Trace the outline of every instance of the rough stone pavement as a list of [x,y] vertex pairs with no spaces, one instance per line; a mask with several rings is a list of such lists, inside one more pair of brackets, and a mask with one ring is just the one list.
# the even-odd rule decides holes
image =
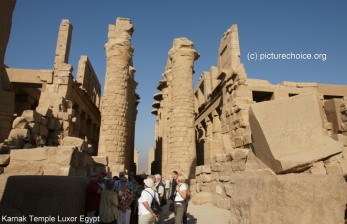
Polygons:
[[[223,224],[228,224],[231,214],[229,210],[218,208],[209,203],[201,205],[194,205],[190,200],[188,207],[187,215],[188,214],[187,224],[216,224],[214,223]],[[168,204],[164,206],[164,212],[165,224],[174,224],[174,213],[168,210],[169,204],[173,201],[169,200],[168,199]]]

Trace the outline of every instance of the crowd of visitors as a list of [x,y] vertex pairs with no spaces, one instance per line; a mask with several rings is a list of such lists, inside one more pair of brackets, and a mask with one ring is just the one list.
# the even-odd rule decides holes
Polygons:
[[127,178],[124,172],[120,172],[118,177],[108,178],[106,172],[96,173],[94,172],[90,174],[90,181],[87,186],[86,195],[86,215],[89,217],[99,217],[99,222],[95,223],[128,224],[161,224],[165,223],[163,211],[162,207],[170,203],[170,207],[174,208],[175,224],[187,224],[187,211],[189,196],[188,186],[185,182],[185,177],[174,170],[172,173],[172,180],[165,179],[159,174],[149,176],[145,174],[137,175],[130,173]]

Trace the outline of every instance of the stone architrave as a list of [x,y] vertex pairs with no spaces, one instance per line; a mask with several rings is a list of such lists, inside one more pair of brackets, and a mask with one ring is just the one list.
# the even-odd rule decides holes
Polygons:
[[187,178],[194,178],[195,174],[196,158],[195,135],[195,128],[194,123],[195,119],[194,110],[193,80],[192,76],[194,72],[194,61],[199,58],[199,54],[195,51],[193,42],[192,42],[186,38],[178,38],[173,41],[173,47],[169,52],[171,73],[172,75],[171,86],[172,90],[171,97],[171,110],[172,108],[170,123],[170,138],[169,143],[171,162],[170,166],[171,170],[176,170]]
[[298,95],[293,97],[258,103],[251,106],[250,115],[250,122],[254,142],[253,143],[255,155],[260,159],[276,173],[284,173],[300,171],[309,167],[315,162],[322,159],[343,151],[343,144],[331,138],[323,133],[323,126],[318,99],[317,93],[313,92]]
[[133,69],[132,64],[132,55],[134,50],[131,45],[131,37],[134,29],[130,19],[121,18],[117,18],[116,25],[109,25],[108,41],[105,45],[106,57],[107,63],[105,84],[104,91],[104,95],[101,101],[101,115],[102,119],[101,123],[98,156],[108,156],[108,161],[111,172],[115,174],[119,172],[124,171],[127,165],[126,162],[127,147],[129,143],[127,140],[129,134],[130,119],[135,119],[135,117],[129,117],[129,110],[133,109],[128,101],[131,97],[127,88],[130,88],[131,83],[130,76]]

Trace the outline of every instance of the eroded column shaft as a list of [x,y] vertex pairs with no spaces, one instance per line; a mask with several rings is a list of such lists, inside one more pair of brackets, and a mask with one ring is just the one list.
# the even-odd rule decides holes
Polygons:
[[118,172],[125,171],[126,166],[126,158],[129,142],[127,138],[129,134],[130,119],[136,119],[128,116],[134,113],[129,112],[132,108],[129,104],[129,100],[133,97],[129,97],[129,87],[133,81],[130,77],[132,67],[132,57],[133,49],[130,42],[131,36],[133,32],[133,27],[129,19],[117,18],[116,25],[110,25],[109,28],[108,41],[105,46],[107,61],[106,76],[104,94],[102,98],[102,111],[101,115],[102,119],[101,125],[99,145],[99,155],[104,155],[108,156],[108,162],[110,170],[113,174],[117,174]]
[[186,38],[178,38],[174,40],[173,48],[170,50],[169,54],[171,61],[171,72],[172,76],[171,85],[172,90],[171,97],[171,111],[170,134],[170,144],[171,170],[176,170],[180,173],[184,174],[187,178],[194,178],[196,162],[195,135],[194,124],[194,109],[193,86],[193,80],[192,76],[194,72],[193,65],[194,67],[194,61],[199,57],[198,53],[194,50],[194,44]]

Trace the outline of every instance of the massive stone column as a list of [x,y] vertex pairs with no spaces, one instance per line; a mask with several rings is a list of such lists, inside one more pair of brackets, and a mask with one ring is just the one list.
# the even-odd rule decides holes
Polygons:
[[172,81],[171,65],[171,61],[169,57],[166,65],[164,75],[164,80],[160,81],[157,88],[162,91],[162,98],[161,102],[162,112],[161,116],[162,122],[162,158],[161,163],[162,175],[165,177],[171,177],[171,172],[173,171],[170,166],[171,162],[170,153],[170,127],[172,108],[172,101],[171,103],[172,95],[171,97],[172,90],[171,79]]
[[170,132],[169,148],[170,152],[171,162],[170,167],[171,171],[175,170],[183,174],[188,178],[195,178],[196,154],[194,121],[195,117],[194,110],[193,81],[192,76],[194,72],[193,66],[196,59],[198,59],[199,55],[194,49],[194,43],[185,38],[178,38],[174,40],[172,49],[169,52],[170,64],[172,79],[170,83],[172,91],[171,94],[171,107]]
[[0,3],[1,7],[0,8],[0,13],[1,17],[0,22],[0,74],[0,131],[0,142],[2,142],[7,138],[9,133],[10,133],[14,111],[14,105],[13,103],[15,99],[15,94],[12,90],[12,87],[7,76],[4,64],[5,55],[7,46],[9,40],[12,23],[12,15],[16,4],[16,0],[1,0]]
[[129,110],[128,116],[129,116],[127,128],[127,147],[125,151],[125,170],[129,172],[134,172],[136,171],[136,167],[134,155],[135,141],[135,128],[137,112],[137,107],[139,96],[135,91],[138,84],[134,79],[136,70],[132,67],[130,65],[129,74],[129,78],[130,76],[128,87],[128,112]]
[[129,155],[126,151],[128,148],[129,143],[127,140],[129,133],[128,134],[131,119],[135,119],[134,117],[130,117],[129,114],[135,114],[128,111],[133,109],[133,107],[128,105],[136,102],[128,102],[131,97],[128,88],[133,84],[133,80],[131,76],[133,74],[132,57],[133,49],[131,45],[131,37],[134,30],[130,19],[117,18],[116,25],[109,25],[108,41],[105,45],[107,63],[105,85],[101,105],[101,115],[102,117],[99,144],[99,155],[103,155],[108,156],[109,165],[112,175],[122,171],[126,171],[126,167],[130,167],[126,163],[126,154]]

